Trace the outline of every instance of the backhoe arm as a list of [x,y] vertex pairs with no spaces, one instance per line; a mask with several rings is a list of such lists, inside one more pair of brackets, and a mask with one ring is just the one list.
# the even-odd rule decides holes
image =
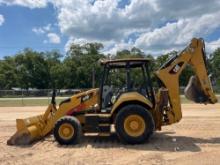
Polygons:
[[190,60],[189,63],[193,68],[194,72],[195,72],[196,76],[192,76],[185,90],[185,94],[187,98],[197,103],[211,103],[213,104],[217,102],[217,99],[213,91],[211,82],[208,76],[206,66],[206,59],[204,47],[205,47],[203,40],[192,39],[191,47],[195,47],[195,51]]
[[174,56],[161,67],[156,73],[157,77],[161,80],[162,87],[168,89],[169,102],[170,106],[166,111],[168,120],[167,124],[171,124],[179,121],[182,117],[180,97],[179,90],[179,77],[183,70],[187,64],[191,65],[194,70],[196,76],[192,77],[185,91],[187,98],[195,102],[206,103],[204,104],[211,103],[216,103],[217,99],[214,93],[213,94],[212,86],[207,73],[204,48],[204,43],[202,39],[198,39],[194,38],[191,42],[178,56]]

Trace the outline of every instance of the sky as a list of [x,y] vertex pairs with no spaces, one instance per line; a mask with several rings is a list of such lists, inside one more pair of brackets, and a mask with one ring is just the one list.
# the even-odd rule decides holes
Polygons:
[[162,53],[166,53],[173,50],[182,50],[190,41],[194,37],[200,37],[205,39],[207,52],[211,53],[218,47],[220,47],[220,0],[214,0],[210,1],[206,0],[150,0],[0,0],[0,58],[20,52],[25,48],[31,48],[38,51],[50,51],[55,49],[65,54],[71,43],[82,44],[89,42],[100,42],[104,44],[104,49],[101,51],[106,54],[114,54],[118,51],[124,49],[130,49],[135,46],[143,51],[147,54],[152,54],[156,56]]

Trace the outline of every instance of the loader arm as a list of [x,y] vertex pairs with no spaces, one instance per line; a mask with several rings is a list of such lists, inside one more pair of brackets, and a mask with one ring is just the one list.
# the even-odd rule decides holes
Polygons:
[[53,129],[56,122],[62,117],[66,115],[71,115],[71,114],[80,112],[81,113],[86,113],[86,109],[87,110],[91,109],[94,105],[98,103],[99,93],[99,89],[95,88],[90,90],[79,93],[74,95],[70,98],[66,100],[65,100],[59,105],[58,110],[56,107],[55,102],[52,98],[52,103],[48,106],[46,110],[43,114],[31,117],[24,119],[18,119],[16,120],[17,130],[13,136],[8,139],[7,143],[9,145],[23,145],[30,144],[34,141],[41,139],[50,133]]
[[173,57],[163,65],[160,69],[156,71],[156,75],[160,80],[163,88],[167,88],[168,92],[170,108],[167,115],[169,120],[168,124],[171,124],[177,122],[182,118],[181,105],[179,89],[179,77],[187,64],[192,66],[195,73],[195,76],[191,78],[190,83],[186,90],[186,94],[187,98],[193,101],[198,103],[198,102],[206,104],[211,103],[213,104],[217,102],[217,99],[212,89],[212,85],[208,76],[206,66],[205,55],[204,46],[205,48],[204,41],[200,39],[193,38],[190,44],[177,56]]

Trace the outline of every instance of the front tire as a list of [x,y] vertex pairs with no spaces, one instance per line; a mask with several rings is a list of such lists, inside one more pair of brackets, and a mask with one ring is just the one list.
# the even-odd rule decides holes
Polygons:
[[118,114],[117,114],[115,122],[115,126],[116,132],[120,140],[125,143],[132,144],[139,144],[144,142],[150,138],[150,137],[153,133],[155,128],[155,124],[153,118],[151,114],[148,110],[143,107],[139,105],[131,104],[133,105],[128,105],[119,110]]
[[62,145],[75,144],[77,144],[78,143],[80,139],[82,134],[82,130],[81,125],[78,119],[74,117],[70,116],[65,116],[61,118],[56,122],[54,130],[54,136],[57,142]]

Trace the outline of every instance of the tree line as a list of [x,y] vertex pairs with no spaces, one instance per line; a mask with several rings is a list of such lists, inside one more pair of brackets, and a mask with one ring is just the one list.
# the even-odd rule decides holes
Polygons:
[[[68,52],[64,55],[63,55],[58,51],[41,52],[35,51],[31,49],[26,49],[14,55],[10,56],[5,56],[0,62],[0,89],[10,89],[14,87],[18,87],[24,89],[32,88],[43,89],[48,89],[55,88],[59,89],[82,88],[90,88],[93,86],[99,87],[102,70],[101,66],[97,63],[100,59],[109,58],[113,59],[124,58],[133,58],[137,57],[142,58],[149,58],[153,61],[150,64],[150,69],[155,72],[159,67],[173,55],[177,55],[176,51],[161,55],[156,58],[149,54],[146,54],[139,49],[135,47],[129,50],[125,50],[119,51],[113,56],[108,55],[106,56],[100,52],[103,47],[102,43],[87,43],[82,45],[74,44],[71,45]],[[210,54],[207,60],[209,73],[210,71],[216,79],[216,85],[220,87],[220,47]],[[187,84],[189,77],[194,73],[191,67],[187,67],[184,71],[180,78],[180,85],[184,86]],[[92,83],[95,76],[95,84]]]

